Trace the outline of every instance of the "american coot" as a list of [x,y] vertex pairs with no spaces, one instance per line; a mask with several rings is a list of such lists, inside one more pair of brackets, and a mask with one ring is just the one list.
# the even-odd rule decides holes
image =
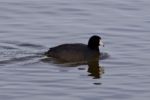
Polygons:
[[65,44],[59,45],[55,47],[50,48],[45,54],[46,56],[58,59],[59,60],[67,62],[74,62],[87,61],[98,60],[100,56],[99,45],[103,45],[102,40],[101,42],[101,37],[96,35],[95,35],[91,37],[90,38],[88,42],[88,45],[80,43],[69,44]]

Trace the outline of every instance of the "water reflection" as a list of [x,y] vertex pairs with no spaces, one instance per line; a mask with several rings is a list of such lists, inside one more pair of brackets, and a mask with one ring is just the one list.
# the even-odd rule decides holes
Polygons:
[[102,74],[104,74],[104,68],[99,65],[99,61],[90,61],[92,62],[88,62],[88,68],[87,72],[91,73],[88,75],[91,76],[95,79],[97,79],[101,78]]
[[[99,65],[99,59],[90,61],[75,62],[63,62],[58,60],[58,59],[51,58],[47,57],[49,58],[45,57],[47,58],[42,59],[43,62],[51,64],[57,64],[55,65],[59,66],[63,67],[61,66],[66,67],[76,67],[82,65],[87,65],[88,67],[87,72],[90,74],[87,76],[90,76],[94,79],[98,79],[102,77],[102,74],[104,74],[104,68],[103,67]],[[84,70],[84,68],[82,69],[83,68],[79,68],[79,70]]]

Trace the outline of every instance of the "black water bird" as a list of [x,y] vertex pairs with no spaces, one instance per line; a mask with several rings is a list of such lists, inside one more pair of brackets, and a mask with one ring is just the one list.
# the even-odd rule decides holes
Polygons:
[[55,47],[50,48],[46,53],[45,51],[45,54],[47,57],[51,57],[61,61],[68,62],[77,62],[86,61],[88,62],[94,60],[99,60],[100,56],[100,52],[99,47],[100,45],[104,46],[102,42],[102,41],[101,37],[97,35],[92,35],[94,36],[91,36],[89,40],[87,45],[85,44],[80,43],[66,44],[62,44]]

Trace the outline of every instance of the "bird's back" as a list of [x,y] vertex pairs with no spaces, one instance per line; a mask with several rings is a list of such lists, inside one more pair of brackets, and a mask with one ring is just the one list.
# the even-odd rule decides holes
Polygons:
[[83,44],[64,44],[57,46],[49,49],[48,53],[47,51],[47,56],[57,58],[61,60],[68,61],[74,61],[72,62],[77,61],[83,61],[85,58],[85,54],[87,50],[87,45]]

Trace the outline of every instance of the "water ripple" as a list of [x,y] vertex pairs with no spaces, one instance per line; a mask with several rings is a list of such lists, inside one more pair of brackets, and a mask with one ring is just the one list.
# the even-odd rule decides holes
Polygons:
[[[147,0],[84,0],[29,0],[6,0],[4,1],[0,0],[0,53],[0,98],[4,100],[45,100],[53,99],[54,100],[118,100],[122,99],[131,100],[149,100],[150,96],[150,75],[149,71],[150,47],[149,45],[150,41],[149,36],[150,16],[149,12],[150,6],[150,2]],[[50,47],[65,43],[72,43],[76,42],[87,43],[88,39],[91,35],[101,35],[106,47],[100,49],[102,53],[102,60],[99,61],[99,66],[95,67],[90,67],[86,64],[80,64],[70,67],[70,64],[56,64],[52,61],[43,61],[43,54]]]

